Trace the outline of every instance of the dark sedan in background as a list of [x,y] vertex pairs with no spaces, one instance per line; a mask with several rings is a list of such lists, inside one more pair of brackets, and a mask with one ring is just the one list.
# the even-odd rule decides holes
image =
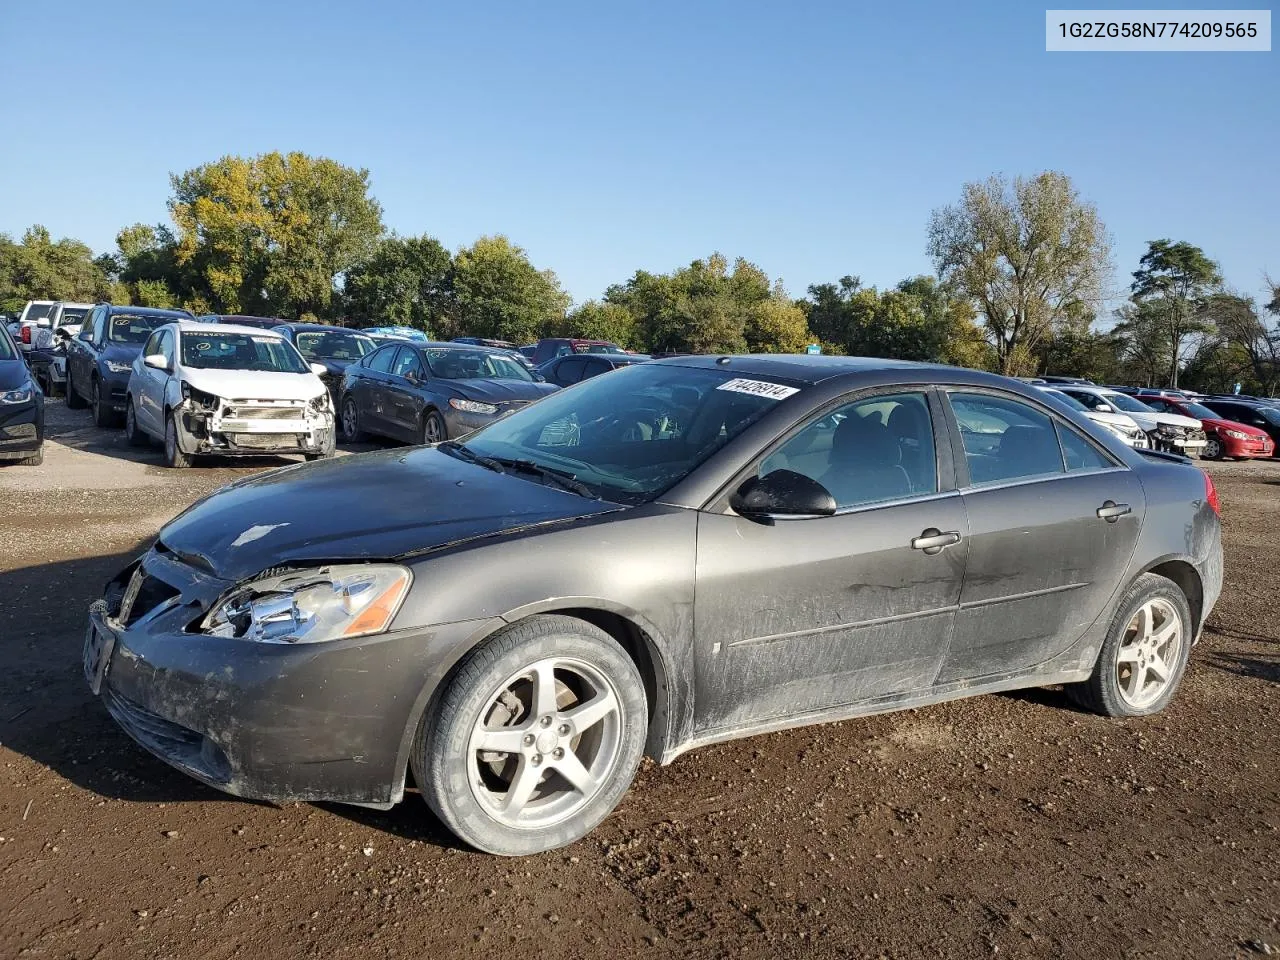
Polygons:
[[[530,854],[571,843],[600,823],[627,790],[643,752],[667,763],[691,748],[740,736],[1017,688],[1062,684],[1075,702],[1113,718],[1158,713],[1174,697],[1191,649],[1222,588],[1222,558],[1217,494],[1207,474],[1181,456],[1134,450],[1039,390],[980,371],[847,357],[695,357],[638,364],[554,394],[459,440],[290,467],[240,481],[198,503],[162,529],[152,549],[117,575],[91,611],[83,658],[86,679],[118,723],[146,748],[198,779],[233,794],[281,801],[332,800],[387,807],[402,799],[410,767],[420,793],[442,821],[469,844],[498,854]],[[413,349],[437,373],[480,358],[432,345]],[[744,779],[737,791],[769,793]]]
[[577,383],[622,367],[646,361],[651,358],[645,355],[618,353],[586,353],[565,355],[551,360],[536,369],[548,382],[564,387]]
[[0,462],[17,462],[27,465],[40,465],[43,459],[44,419],[44,395],[21,356],[16,343],[6,328],[0,327]]
[[356,330],[328,325],[296,322],[283,322],[271,328],[289,340],[308,362],[320,364],[326,368],[326,373],[320,377],[328,388],[337,410],[339,402],[342,381],[348,366],[373,351],[377,346],[371,338]]
[[87,404],[91,407],[96,425],[103,427],[110,426],[123,416],[127,403],[127,387],[133,363],[154,329],[176,320],[195,320],[188,311],[98,304],[84,318],[79,334],[67,344],[66,406],[73,409],[82,408]]
[[558,389],[536,377],[505,350],[453,343],[407,342],[385,344],[347,367],[341,387],[339,410],[344,439],[358,442],[369,433],[413,443],[432,443],[464,435]]

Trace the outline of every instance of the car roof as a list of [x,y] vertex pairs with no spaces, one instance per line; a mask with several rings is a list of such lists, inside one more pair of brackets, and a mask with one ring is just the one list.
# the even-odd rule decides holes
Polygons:
[[109,313],[127,313],[142,316],[165,316],[172,317],[176,320],[183,320],[195,322],[191,315],[185,311],[176,309],[107,304],[105,305]]
[[745,376],[778,377],[809,384],[816,384],[825,380],[858,374],[893,373],[917,381],[939,381],[1008,387],[1011,383],[1029,390],[1034,387],[1012,379],[968,368],[881,358],[794,354],[736,354],[732,355],[689,355],[657,359],[650,362],[668,365],[713,369],[741,374]]
[[251,329],[254,336],[270,336],[279,339],[283,339],[280,334],[269,328],[258,329],[236,324],[212,323],[184,319],[175,321],[174,325],[182,332],[235,334],[246,335]]
[[276,327],[286,327],[296,332],[317,332],[332,331],[356,334],[366,337],[370,336],[362,330],[327,324],[304,322],[281,321]]

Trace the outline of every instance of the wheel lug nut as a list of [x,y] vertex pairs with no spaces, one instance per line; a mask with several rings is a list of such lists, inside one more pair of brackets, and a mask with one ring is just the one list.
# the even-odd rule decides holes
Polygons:
[[552,722],[552,716],[545,716],[540,719],[540,725],[544,727],[550,726]]
[[540,765],[543,759],[541,754],[536,754],[536,753],[532,756],[531,761],[534,766]]
[[532,746],[535,742],[535,737],[531,734],[526,734],[523,738],[523,744],[526,746]]
[[570,728],[568,724],[563,724],[558,728],[558,732],[560,736],[568,736],[570,732]]
[[564,758],[565,752],[562,748],[556,748],[553,752],[553,758],[556,760],[560,760]]

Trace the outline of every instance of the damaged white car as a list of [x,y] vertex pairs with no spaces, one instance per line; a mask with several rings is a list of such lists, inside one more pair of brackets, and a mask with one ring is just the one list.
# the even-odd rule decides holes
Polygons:
[[171,467],[188,467],[197,456],[301,454],[309,460],[332,456],[335,449],[335,416],[329,393],[318,374],[320,366],[306,362],[291,343],[273,331],[184,320],[156,328],[133,365],[128,384],[125,433],[131,444],[141,446],[153,438],[163,441],[166,461]]

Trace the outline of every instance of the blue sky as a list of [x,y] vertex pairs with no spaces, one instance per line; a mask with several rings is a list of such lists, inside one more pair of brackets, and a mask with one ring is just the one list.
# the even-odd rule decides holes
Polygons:
[[1043,5],[655,2],[432,3],[218,2],[6,3],[0,13],[8,55],[0,104],[0,231],[16,234],[34,221],[106,251],[124,224],[167,220],[168,175],[220,156],[297,149],[368,169],[388,226],[403,234],[429,232],[453,249],[487,233],[505,232],[582,302],[642,268],[663,272],[716,250],[753,260],[798,295],[810,284],[852,274],[880,287],[931,268],[923,249],[930,210],[958,199],[962,183],[997,172],[1065,171],[1099,210],[1114,238],[1117,286],[1125,284],[1149,238],[1195,242],[1220,263],[1231,286],[1256,294],[1265,270],[1280,276],[1280,54],[1046,54]]

